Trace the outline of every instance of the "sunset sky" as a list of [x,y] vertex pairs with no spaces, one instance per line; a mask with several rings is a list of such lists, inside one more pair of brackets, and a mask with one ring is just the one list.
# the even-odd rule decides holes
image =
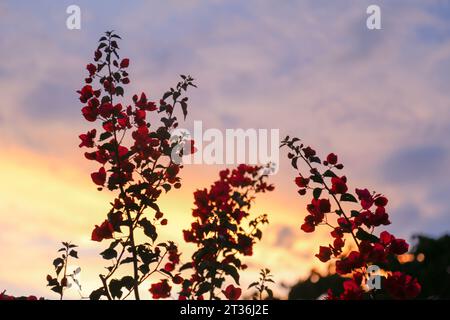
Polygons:
[[[334,151],[344,164],[350,187],[366,187],[388,196],[392,225],[386,228],[409,240],[413,234],[442,235],[450,230],[450,4],[447,0],[399,0],[217,1],[184,0],[148,1],[15,1],[0,1],[0,179],[0,289],[16,295],[29,294],[57,298],[46,287],[45,275],[52,271],[52,260],[62,240],[78,243],[84,295],[99,286],[98,276],[104,265],[98,254],[106,245],[89,241],[93,226],[103,221],[113,195],[97,191],[89,176],[97,167],[85,160],[77,136],[90,128],[80,113],[81,106],[76,93],[86,75],[85,65],[91,61],[98,38],[107,30],[114,30],[124,38],[120,44],[122,57],[130,57],[130,83],[126,97],[145,91],[155,100],[178,81],[179,74],[191,74],[199,87],[189,92],[191,104],[185,127],[191,128],[195,120],[202,120],[204,128],[243,128],[280,129],[280,135],[297,135],[323,155]],[[272,194],[257,199],[254,214],[268,213],[271,224],[265,228],[263,240],[248,263],[251,269],[244,275],[244,281],[253,280],[261,266],[272,269],[277,283],[291,285],[321,264],[314,256],[320,244],[326,244],[327,230],[305,235],[299,228],[305,215],[305,200],[298,197],[293,180],[295,174],[288,161],[282,161],[279,173],[271,178],[277,189]],[[178,241],[188,253],[193,246],[182,244],[181,229],[189,227],[193,202],[192,192],[213,182],[222,166],[191,165],[182,170],[183,188],[162,196],[160,206],[170,220],[161,237]],[[368,4],[378,4],[382,11],[382,30],[367,30],[366,24]],[[81,7],[81,30],[68,30],[66,9],[71,3]],[[76,291],[68,295],[77,298]]]

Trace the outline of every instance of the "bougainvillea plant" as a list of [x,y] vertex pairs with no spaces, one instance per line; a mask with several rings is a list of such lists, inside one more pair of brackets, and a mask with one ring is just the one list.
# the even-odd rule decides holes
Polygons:
[[[109,245],[101,254],[104,259],[110,261],[106,274],[99,275],[103,286],[91,293],[90,299],[98,299],[103,296],[109,299],[124,299],[132,293],[136,299],[140,299],[139,285],[158,270],[166,256],[177,255],[177,246],[172,242],[157,243],[157,225],[167,225],[167,221],[156,203],[163,191],[168,192],[172,187],[180,189],[181,185],[178,175],[182,166],[172,162],[171,154],[177,142],[170,140],[172,130],[178,127],[178,122],[175,112],[179,106],[184,117],[187,115],[187,97],[183,96],[188,87],[195,87],[191,76],[182,76],[182,81],[165,93],[159,101],[155,102],[149,99],[145,93],[133,96],[131,105],[123,102],[124,86],[131,82],[127,70],[131,61],[127,58],[121,59],[118,52],[120,36],[112,32],[108,32],[100,39],[98,47],[94,54],[94,62],[86,66],[88,73],[84,86],[78,92],[80,101],[83,105],[82,114],[87,122],[100,124],[86,133],[79,136],[81,141],[79,147],[90,149],[85,154],[86,158],[98,164],[98,169],[91,174],[92,182],[101,190],[105,188],[117,193],[105,220],[97,225],[92,232],[92,241],[108,241]],[[119,268],[131,266],[132,274],[121,278],[115,278]],[[146,241],[138,244],[137,233],[144,234]],[[152,214],[146,209],[153,209]]]
[[[287,136],[282,142],[281,147],[286,146],[289,150],[288,156],[291,161],[291,166],[299,172],[294,182],[299,189],[298,193],[303,196],[310,192],[312,196],[311,202],[306,207],[308,213],[305,218],[301,228],[305,233],[313,233],[318,226],[325,226],[330,229],[330,236],[334,239],[329,245],[320,247],[316,257],[324,263],[335,258],[336,271],[339,275],[351,277],[343,285],[343,291],[339,296],[329,290],[327,299],[362,299],[368,297],[374,298],[385,293],[395,299],[410,299],[416,297],[420,292],[421,288],[417,280],[408,275],[398,272],[389,272],[389,258],[406,253],[409,247],[405,240],[397,238],[386,231],[376,234],[376,228],[390,224],[389,216],[386,210],[388,199],[383,195],[364,189],[356,189],[354,194],[349,191],[347,177],[337,173],[344,168],[336,154],[331,153],[323,161],[319,158],[314,149],[301,143],[300,139]],[[387,274],[379,290],[368,285],[371,275],[369,269],[371,265],[381,266]],[[349,237],[357,248],[346,255],[343,249]],[[299,168],[299,160],[304,163],[308,171],[302,172]]]
[[70,258],[74,259],[78,259],[78,252],[76,251],[77,245],[73,244],[69,242],[62,242],[63,246],[57,251],[61,253],[59,257],[58,257],[53,260],[53,264],[55,269],[56,276],[47,275],[47,284],[52,290],[60,295],[60,300],[62,300],[64,295],[64,290],[71,287],[72,283],[76,285],[81,293],[81,284],[79,283],[77,275],[81,272],[81,268],[77,267],[76,269],[69,272],[68,267]]
[[179,271],[192,270],[191,275],[185,279],[178,279],[182,284],[182,289],[179,295],[179,299],[203,299],[203,295],[207,294],[209,299],[218,299],[221,293],[226,299],[235,300],[241,296],[242,289],[231,284],[222,290],[228,276],[232,278],[237,286],[240,278],[239,271],[248,268],[241,260],[242,256],[251,256],[253,252],[253,244],[262,237],[261,225],[269,222],[266,215],[261,215],[251,220],[249,211],[256,194],[274,190],[273,186],[265,182],[267,175],[267,168],[242,164],[232,171],[227,169],[220,172],[220,179],[213,184],[209,189],[198,190],[194,193],[195,205],[192,214],[195,219],[190,229],[183,231],[185,241],[196,245],[197,249],[192,256],[192,261],[187,263],[180,267]]
[[264,295],[267,295],[266,299],[272,299],[273,297],[273,292],[271,288],[269,287],[269,283],[274,283],[273,276],[270,270],[266,268],[260,270],[260,276],[258,280],[254,282],[249,285],[248,289],[253,288],[257,289],[256,290],[252,296],[254,300],[262,300],[264,299]]
[[[182,76],[175,88],[171,88],[157,101],[153,101],[144,93],[134,95],[128,105],[124,100],[125,87],[130,81],[128,71],[130,60],[119,56],[119,36],[112,32],[105,32],[94,54],[94,61],[86,66],[87,76],[83,87],[77,91],[82,107],[81,112],[85,120],[93,126],[90,130],[80,135],[80,148],[87,149],[84,157],[97,165],[90,177],[99,191],[108,190],[113,196],[107,216],[91,232],[91,241],[108,243],[101,255],[108,263],[105,272],[99,275],[101,286],[89,295],[89,299],[140,299],[140,286],[145,282],[153,299],[172,298],[172,287],[178,287],[177,299],[224,299],[235,300],[241,298],[240,273],[248,267],[242,259],[252,255],[254,244],[262,238],[261,226],[269,222],[266,214],[251,219],[250,210],[257,194],[273,191],[275,187],[266,181],[271,168],[242,164],[232,170],[228,169],[220,171],[218,180],[208,189],[197,190],[194,194],[193,222],[189,229],[183,231],[184,241],[195,244],[196,250],[188,263],[181,263],[178,247],[173,241],[158,242],[158,228],[168,223],[157,203],[162,193],[181,187],[180,170],[183,166],[174,160],[195,151],[194,141],[170,135],[178,126],[177,111],[186,119],[188,108],[187,88],[196,87],[191,76]],[[356,189],[354,193],[349,191],[347,178],[337,173],[344,168],[333,152],[322,161],[311,147],[303,145],[298,138],[285,138],[281,145],[288,148],[292,167],[300,172],[295,180],[300,195],[312,194],[312,199],[306,208],[308,212],[301,227],[304,232],[312,233],[320,226],[330,227],[331,243],[320,247],[316,257],[325,264],[334,259],[337,274],[347,278],[340,293],[328,290],[328,299],[356,299],[384,297],[389,296],[396,299],[412,299],[420,293],[421,288],[417,280],[406,274],[390,269],[392,259],[408,251],[408,243],[385,231],[380,232],[376,229],[390,224],[386,196],[364,189]],[[81,289],[77,279],[80,269],[68,270],[69,259],[78,259],[76,245],[64,241],[59,257],[53,260],[56,276],[47,275],[47,285],[63,299],[65,289],[74,283]],[[253,299],[273,298],[273,294],[268,284],[273,282],[269,269],[262,269],[259,280],[247,287],[254,290]],[[385,275],[380,289],[369,286],[370,268],[375,265],[380,266]],[[36,296],[14,297],[3,291],[0,295],[0,300],[28,299],[36,300]],[[308,173],[299,170],[299,160],[303,161]],[[150,281],[152,275],[165,277]],[[354,249],[345,242],[350,240]]]

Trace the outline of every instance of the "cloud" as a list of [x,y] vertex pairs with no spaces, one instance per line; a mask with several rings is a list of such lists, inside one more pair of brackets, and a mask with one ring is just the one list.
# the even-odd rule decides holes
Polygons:
[[398,236],[406,239],[410,239],[412,235],[420,234],[424,234],[428,236],[437,237],[447,233],[450,228],[450,224],[448,206],[450,204],[447,199],[447,211],[432,215],[429,215],[421,211],[420,206],[405,203],[399,208],[398,208],[391,213],[391,219],[392,225],[388,228],[394,231]]
[[282,226],[278,231],[276,242],[273,244],[278,247],[283,247],[288,249],[292,247],[295,242],[295,238],[297,233],[291,228],[293,227],[286,226]]
[[439,145],[424,145],[422,146],[414,146],[398,150],[389,156],[381,169],[383,173],[385,181],[389,183],[402,184],[422,184],[426,181],[429,182],[447,178],[449,174],[450,153],[448,149]]

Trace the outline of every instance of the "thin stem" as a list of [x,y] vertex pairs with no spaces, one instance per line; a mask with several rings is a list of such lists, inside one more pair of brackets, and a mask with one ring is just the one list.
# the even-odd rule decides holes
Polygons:
[[103,286],[105,290],[105,293],[108,299],[108,300],[112,300],[112,298],[109,292],[108,286],[106,280],[106,278],[104,276],[100,275],[99,276],[102,282]]
[[[138,287],[138,276],[139,278],[138,269],[138,262],[135,243],[134,236],[134,225],[132,217],[129,210],[126,206],[125,208],[129,225],[129,239],[132,253],[133,263],[133,268],[134,280],[133,287],[136,300],[140,300],[139,292]],[[116,120],[114,116],[114,127],[113,131],[114,139],[115,143],[114,143],[117,165],[118,168],[120,169],[119,143],[117,139],[117,132],[115,126]],[[114,81],[112,76],[111,65],[110,59],[109,58],[107,64],[108,68],[109,80]],[[126,195],[123,185],[119,183],[120,192],[123,199],[125,199]],[[109,37],[108,42],[109,51],[108,54],[111,55],[111,37]],[[106,281],[102,276],[101,278],[106,291],[108,292]],[[110,103],[113,104],[113,97],[111,92],[109,93],[110,99]],[[117,267],[119,262],[116,263]]]
[[67,264],[68,260],[69,248],[67,245],[66,248],[64,262],[64,270],[62,283],[61,288],[60,300],[64,299],[63,298],[64,290],[65,289],[63,288],[67,286]]

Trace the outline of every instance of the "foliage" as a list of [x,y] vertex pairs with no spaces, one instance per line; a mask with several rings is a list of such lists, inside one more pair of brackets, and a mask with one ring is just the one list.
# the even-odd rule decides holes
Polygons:
[[[333,258],[336,259],[336,272],[343,276],[350,274],[351,278],[343,283],[344,291],[339,295],[335,295],[332,290],[328,290],[328,299],[355,299],[372,298],[380,294],[387,294],[396,299],[410,299],[416,297],[420,292],[421,287],[417,280],[409,275],[397,271],[389,272],[380,290],[369,287],[371,276],[369,265],[382,265],[387,272],[389,268],[388,258],[392,256],[401,255],[407,252],[409,247],[405,240],[397,238],[386,231],[381,232],[378,236],[374,233],[377,227],[390,224],[389,216],[386,210],[388,199],[384,196],[375,192],[371,192],[367,189],[356,189],[353,195],[348,189],[346,176],[338,176],[338,171],[342,170],[344,166],[338,162],[338,156],[332,152],[323,161],[319,158],[314,149],[301,143],[299,138],[286,137],[282,142],[282,146],[288,148],[292,167],[300,172],[294,181],[299,189],[298,193],[303,196],[310,190],[312,197],[311,202],[307,206],[308,213],[301,228],[304,232],[311,233],[319,226],[325,226],[331,229],[330,234],[333,239],[333,243],[326,246],[321,246],[317,258],[324,263]],[[345,256],[343,251],[347,235],[352,239],[357,248]],[[298,164],[299,160],[303,162],[308,170],[308,174],[302,174]],[[336,221],[336,226],[330,221],[333,215]]]
[[[240,281],[239,271],[248,268],[241,260],[241,256],[252,256],[254,243],[262,237],[261,225],[268,223],[266,214],[249,220],[249,211],[257,193],[271,191],[275,188],[264,181],[268,177],[264,167],[242,165],[231,171],[227,169],[220,172],[220,179],[213,184],[209,189],[198,190],[194,193],[195,203],[195,208],[192,213],[195,219],[190,229],[183,231],[185,241],[197,244],[197,250],[192,257],[192,261],[182,266],[180,271],[192,268],[193,272],[190,278],[184,280],[180,294],[180,299],[197,298],[202,298],[204,294],[208,293],[210,299],[218,299],[216,290],[220,291],[228,275],[238,286]],[[240,295],[237,289],[232,286],[228,286],[226,291],[221,291],[227,299],[237,299]]]
[[[124,96],[124,86],[130,83],[128,71],[130,60],[126,58],[120,60],[118,41],[121,37],[112,32],[107,32],[100,40],[94,55],[94,62],[87,65],[89,75],[85,80],[85,86],[78,92],[80,101],[83,105],[82,114],[87,121],[100,123],[101,127],[97,136],[97,127],[80,136],[81,141],[80,146],[92,150],[85,153],[85,158],[100,164],[99,170],[90,175],[100,191],[105,187],[111,191],[117,192],[117,196],[111,203],[111,208],[107,215],[107,219],[92,231],[92,240],[97,241],[109,240],[109,245],[101,254],[103,258],[110,263],[105,274],[99,275],[103,286],[91,293],[90,299],[98,299],[104,296],[108,299],[124,299],[133,292],[135,299],[140,299],[139,287],[149,276],[158,271],[166,256],[177,254],[177,246],[172,242],[157,243],[157,227],[168,223],[157,204],[158,199],[162,193],[182,186],[178,176],[181,166],[172,162],[171,154],[178,141],[170,142],[170,132],[179,125],[175,112],[178,106],[186,118],[188,98],[183,95],[189,87],[195,87],[191,76],[182,76],[182,80],[175,87],[168,90],[158,102],[150,101],[145,93],[133,96],[131,106],[115,101]],[[132,264],[132,275],[119,278],[114,277],[120,268]],[[140,244],[136,241],[138,232],[148,239]],[[147,209],[152,209],[155,213],[151,216]],[[93,88],[92,83],[97,83],[98,88]],[[159,125],[156,120],[159,114]],[[151,115],[153,122],[148,121]]]
[[75,283],[81,291],[81,285],[77,279],[77,275],[81,272],[81,268],[77,268],[70,273],[68,273],[68,269],[69,258],[78,259],[78,252],[76,251],[77,245],[72,244],[69,242],[62,242],[63,247],[58,250],[58,252],[61,252],[61,255],[53,260],[53,265],[55,269],[56,276],[47,275],[47,286],[51,287],[51,290],[59,294],[61,301],[63,298],[65,288],[71,288],[71,283]]

